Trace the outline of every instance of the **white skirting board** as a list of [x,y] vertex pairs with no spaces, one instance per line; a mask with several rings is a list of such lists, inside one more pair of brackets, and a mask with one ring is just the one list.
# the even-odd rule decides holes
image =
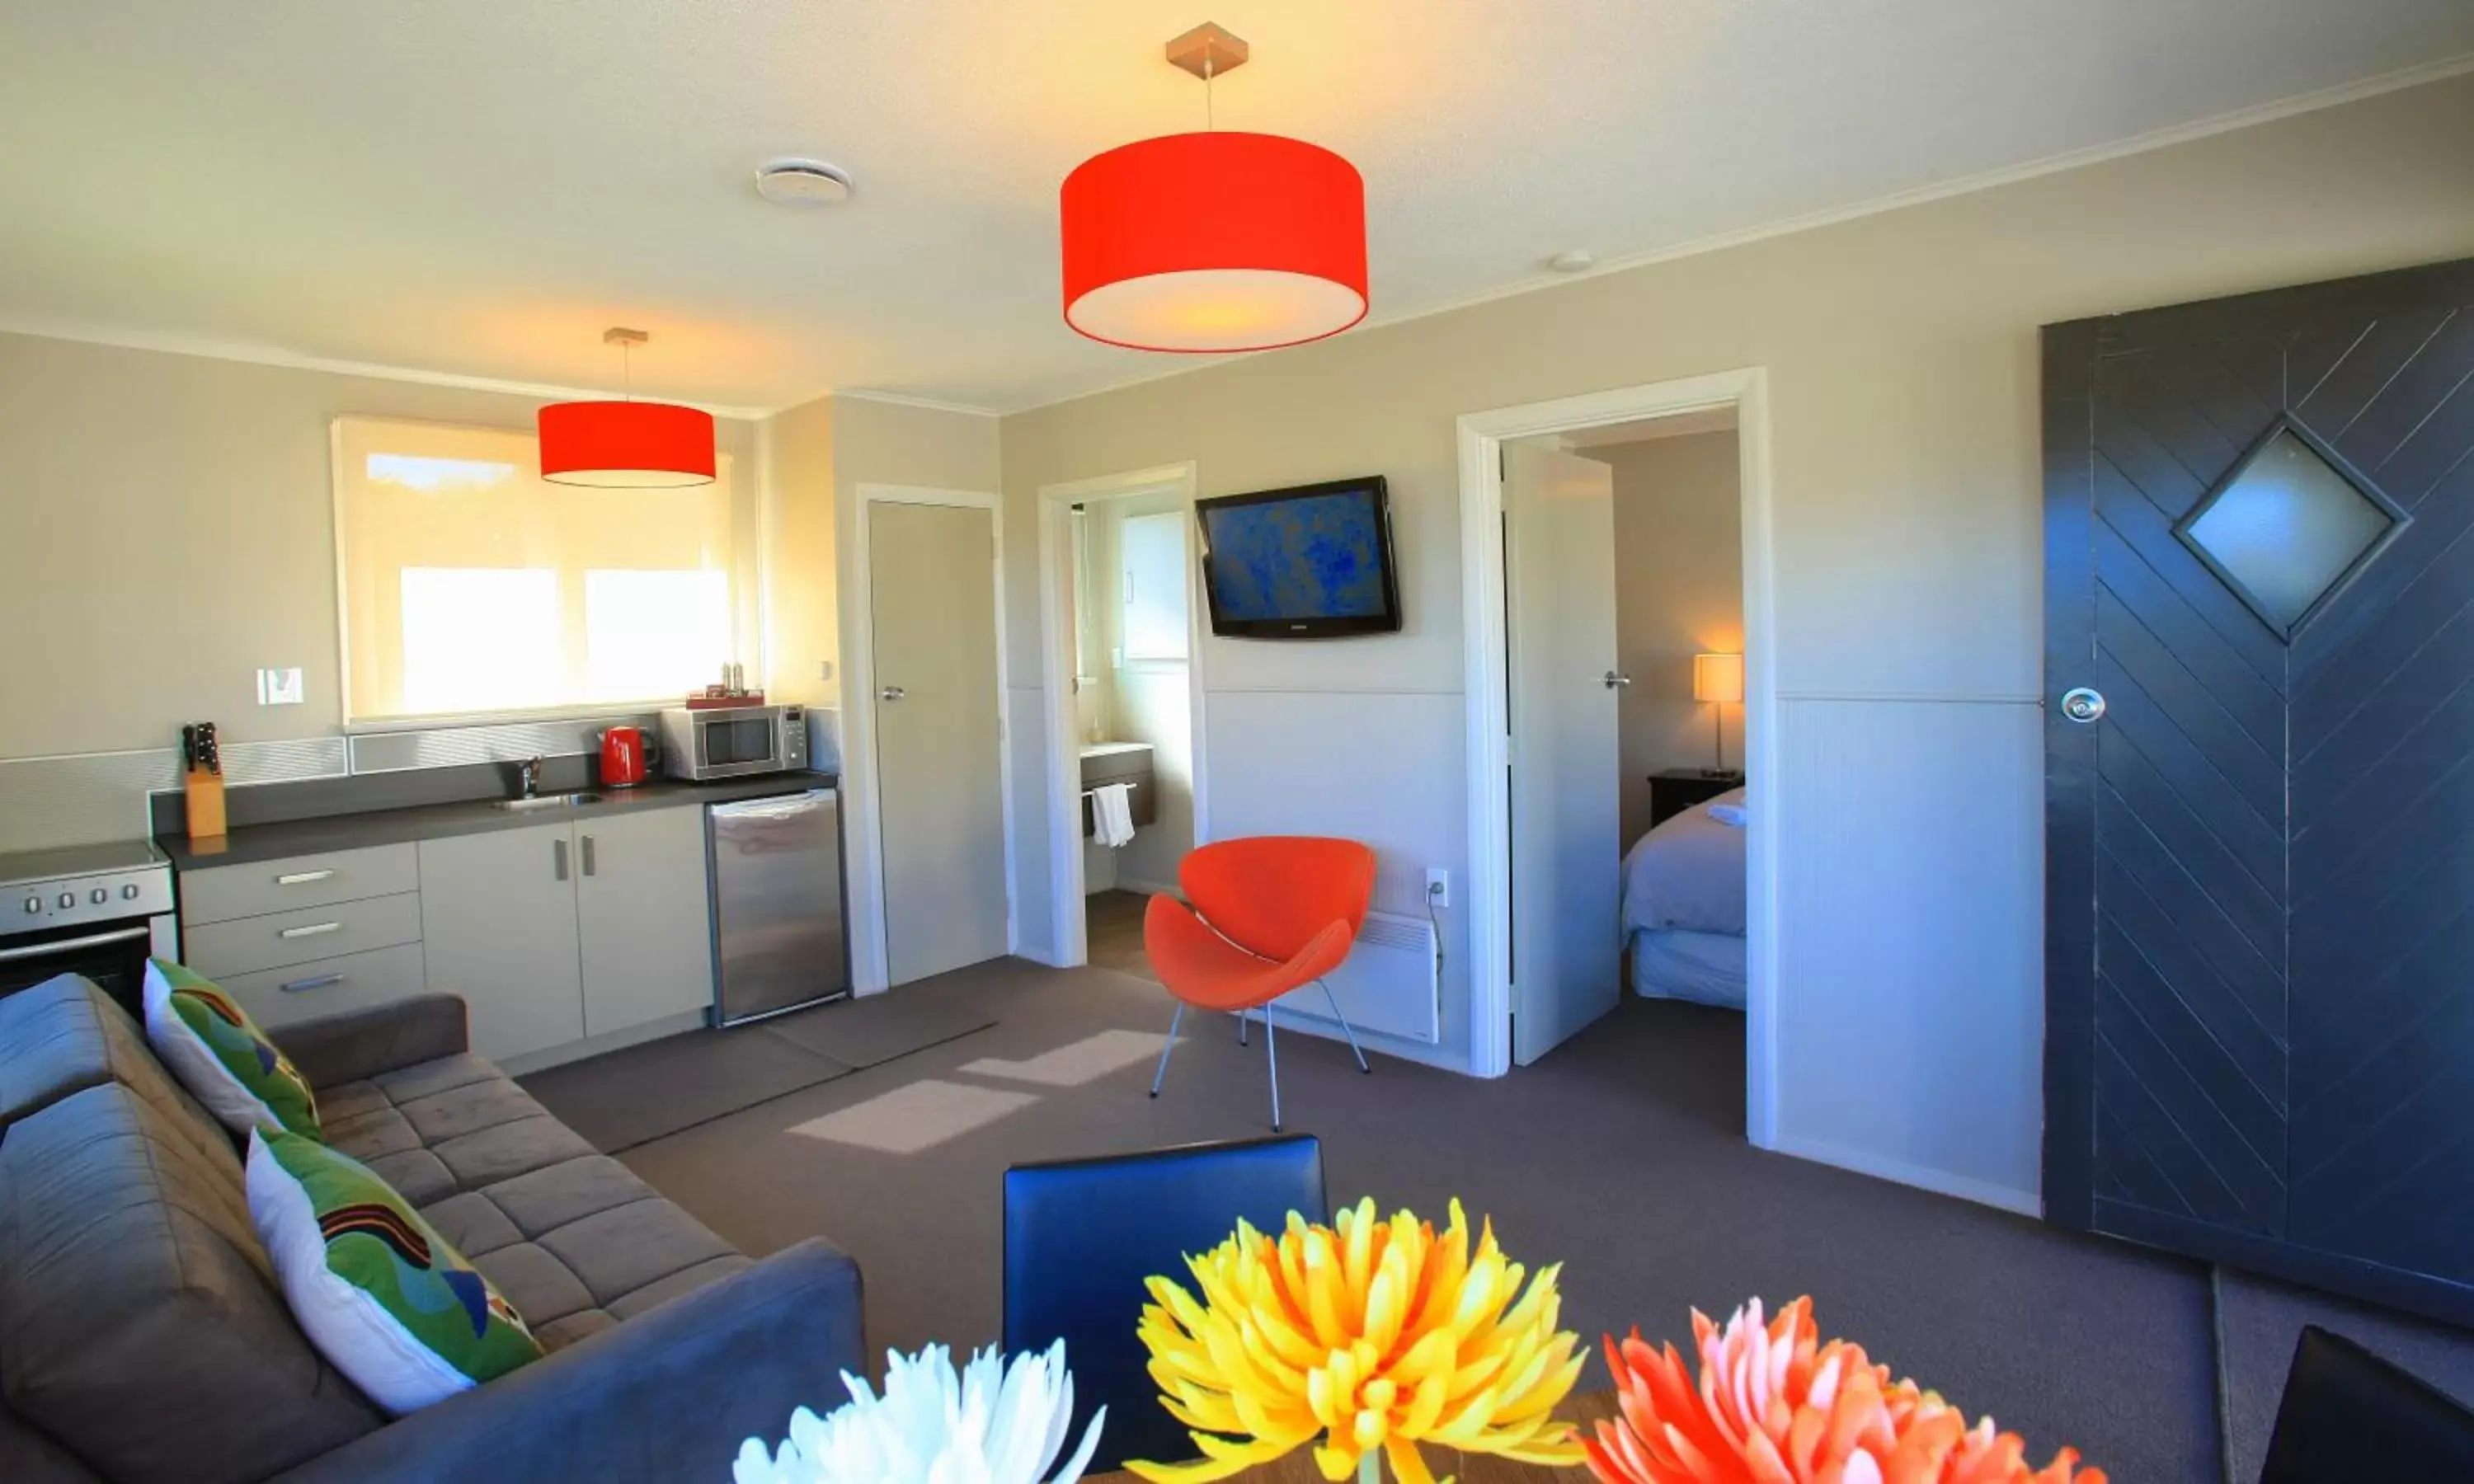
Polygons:
[[[1360,1032],[1371,1032],[1432,1044],[1441,1039],[1440,997],[1434,930],[1428,918],[1369,912],[1350,956],[1325,979],[1350,1025]],[[1281,1013],[1331,1026],[1330,1006],[1322,990],[1310,985],[1281,997],[1276,1003]]]

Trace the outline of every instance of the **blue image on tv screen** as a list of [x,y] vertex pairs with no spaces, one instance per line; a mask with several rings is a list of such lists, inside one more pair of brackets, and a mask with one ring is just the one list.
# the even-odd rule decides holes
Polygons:
[[1220,611],[1225,620],[1291,620],[1381,615],[1385,610],[1381,534],[1371,491],[1357,491],[1219,508],[1207,513],[1211,578]]

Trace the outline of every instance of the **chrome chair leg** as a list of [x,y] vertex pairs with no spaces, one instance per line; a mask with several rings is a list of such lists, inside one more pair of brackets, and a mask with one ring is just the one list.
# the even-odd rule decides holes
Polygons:
[[1317,983],[1323,991],[1334,1017],[1340,1023],[1351,1051],[1362,1073],[1370,1073],[1370,1067],[1362,1050],[1354,1039],[1353,1029],[1341,1011],[1334,993],[1329,988],[1327,982],[1318,978]]
[[1239,1028],[1239,1039],[1241,1046],[1247,1046],[1250,1044],[1249,1037],[1250,1011],[1242,1010],[1236,1013]]
[[1274,1133],[1282,1132],[1276,1055],[1275,1022],[1271,1005],[1267,1002],[1262,1008],[1265,1018],[1267,1049],[1270,1071],[1272,1105],[1272,1128]]
[[1154,1079],[1150,1091],[1150,1096],[1155,1098],[1159,1095],[1164,1080],[1165,1073],[1181,1020],[1184,1004],[1180,1000],[1173,1017],[1172,1026],[1155,1071]]

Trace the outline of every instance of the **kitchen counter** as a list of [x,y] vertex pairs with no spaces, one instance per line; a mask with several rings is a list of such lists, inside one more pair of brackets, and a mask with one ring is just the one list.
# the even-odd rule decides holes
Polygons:
[[157,841],[178,869],[240,864],[604,817],[644,810],[704,805],[838,786],[835,774],[786,773],[714,782],[655,780],[629,788],[603,790],[600,802],[563,808],[501,810],[489,799],[236,826],[224,837],[194,842],[182,834],[160,835]]

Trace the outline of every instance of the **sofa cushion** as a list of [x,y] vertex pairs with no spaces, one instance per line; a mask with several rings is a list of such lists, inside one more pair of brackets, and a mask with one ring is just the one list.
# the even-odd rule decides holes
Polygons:
[[503,1294],[545,1348],[551,1351],[750,1265],[748,1259],[615,1161],[595,1152],[487,1060],[464,1054],[318,1090],[328,1143],[359,1160],[397,1189]]
[[0,1140],[0,1387],[12,1413],[69,1449],[97,1473],[122,1483],[254,1481],[323,1453],[382,1424],[383,1415],[316,1352],[293,1322],[249,1218],[237,1162],[228,1148],[214,1158],[133,1089],[113,1082],[76,1092],[12,1125]]
[[538,1359],[543,1352],[517,1312],[461,1253],[364,1165],[315,1139],[262,1128],[253,1134],[246,1175],[250,1210],[296,1318],[320,1351],[375,1400],[398,1414],[418,1410]]
[[270,1123],[296,1134],[317,1138],[320,1119],[309,1085],[245,1010],[212,982],[175,963],[151,958],[145,975],[144,1000],[147,1038],[157,1054],[181,1081],[229,1130],[244,1137],[260,1124]]
[[230,1136],[154,1057],[135,1019],[98,986],[79,974],[64,974],[0,999],[0,1129],[74,1092],[117,1081],[153,1106],[174,1129],[205,1151],[219,1150],[234,1159],[231,1167],[237,1179],[238,1162]]

